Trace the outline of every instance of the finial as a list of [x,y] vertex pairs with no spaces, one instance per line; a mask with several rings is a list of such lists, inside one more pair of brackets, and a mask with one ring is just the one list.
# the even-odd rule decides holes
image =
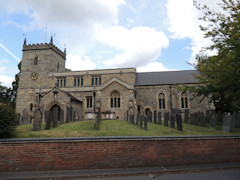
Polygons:
[[26,38],[24,38],[24,47],[26,44]]
[[66,46],[64,49],[64,53],[66,56]]
[[51,43],[53,43],[53,36],[51,36],[50,44]]

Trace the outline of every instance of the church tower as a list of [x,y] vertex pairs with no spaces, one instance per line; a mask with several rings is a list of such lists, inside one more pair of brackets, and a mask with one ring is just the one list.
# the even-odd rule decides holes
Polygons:
[[51,37],[50,43],[40,44],[27,44],[26,39],[24,40],[22,57],[19,84],[17,95],[16,109],[16,113],[20,113],[21,117],[23,116],[23,112],[27,113],[30,118],[33,112],[33,108],[37,105],[38,97],[37,93],[41,91],[42,92],[47,91],[55,85],[56,82],[57,81],[50,77],[49,73],[60,72],[65,72],[66,50],[62,51],[53,44],[53,38]]

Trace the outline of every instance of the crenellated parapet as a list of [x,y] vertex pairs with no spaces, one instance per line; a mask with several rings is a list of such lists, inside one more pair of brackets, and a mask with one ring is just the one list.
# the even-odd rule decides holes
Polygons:
[[52,37],[51,36],[51,41],[49,43],[45,43],[29,44],[26,43],[26,38],[25,38],[23,46],[23,51],[34,50],[41,50],[52,49],[54,51],[66,60],[66,50],[65,48],[64,52],[58,48],[58,47],[54,45],[52,41]]

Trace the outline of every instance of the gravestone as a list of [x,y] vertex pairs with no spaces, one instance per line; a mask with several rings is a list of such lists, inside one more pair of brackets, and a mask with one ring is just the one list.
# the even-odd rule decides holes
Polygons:
[[140,114],[140,128],[142,128],[142,126],[144,119],[144,114],[143,112],[141,116]]
[[19,125],[20,123],[20,113],[18,113],[17,116],[17,121]]
[[140,117],[139,112],[137,112],[136,125],[138,125],[139,119],[139,115]]
[[223,115],[220,110],[219,112],[218,110],[217,115],[217,120],[218,122],[222,122],[224,117],[224,113]]
[[232,115],[232,119],[231,128],[235,128],[236,126],[237,117],[237,113],[235,111]]
[[161,112],[158,112],[158,124],[161,125]]
[[133,125],[134,123],[134,116],[131,112],[130,117],[130,121]]
[[48,112],[49,111],[44,111],[45,121],[46,122],[47,122]]
[[66,123],[69,123],[70,121],[70,109],[71,108],[67,107],[66,118]]
[[194,114],[190,114],[190,125],[194,125]]
[[128,112],[127,110],[127,122],[129,118]]
[[[170,126],[171,128],[175,128],[175,119],[174,114],[171,114],[170,119]],[[176,115],[176,114],[175,113],[175,115]]]
[[64,112],[61,108],[60,113],[60,125],[64,124]]
[[52,128],[56,128],[57,126],[59,116],[58,118],[58,116],[59,108],[57,107],[53,107],[53,115],[52,124]]
[[210,128],[216,130],[216,124],[217,120],[216,113],[211,113],[210,122]]
[[232,115],[229,113],[225,113],[223,117],[222,130],[224,132],[230,133],[231,126],[232,120]]
[[73,122],[76,121],[76,113],[77,112],[73,111]]
[[168,127],[169,116],[169,112],[165,112],[164,115],[164,126]]
[[182,131],[182,122],[181,111],[178,111],[176,114],[177,128],[177,130]]
[[144,130],[147,131],[147,126],[148,120],[146,116],[144,116]]
[[[206,110],[206,123],[210,123],[211,115],[211,111],[210,110]],[[216,115],[215,114],[215,116],[216,116]]]
[[200,112],[200,118],[201,122],[200,120],[201,126],[206,127],[206,121],[205,116],[203,112]]
[[158,112],[154,111],[154,124],[157,124],[157,113]]
[[45,130],[49,130],[51,128],[52,120],[53,112],[52,111],[48,111],[47,114],[47,118],[45,128]]
[[147,121],[152,122],[152,112],[151,111],[147,111]]
[[198,125],[198,113],[196,112],[193,114],[194,119],[193,123],[194,121],[193,125]]
[[33,131],[40,131],[41,129],[42,115],[39,109],[36,109],[34,113],[34,120],[33,127]]
[[189,110],[187,109],[185,109],[184,114],[184,123],[187,123],[188,125],[189,121]]
[[70,117],[70,122],[74,121],[73,120],[73,113],[72,106],[70,106],[69,110],[70,108],[70,115],[69,113]]
[[29,114],[27,109],[25,108],[23,112],[23,119],[22,124],[29,124]]

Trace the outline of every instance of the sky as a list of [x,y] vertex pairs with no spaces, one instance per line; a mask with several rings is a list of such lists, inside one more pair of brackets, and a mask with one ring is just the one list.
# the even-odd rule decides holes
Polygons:
[[[53,43],[63,51],[66,47],[67,53],[66,67],[73,71],[132,67],[136,68],[138,72],[181,70],[191,70],[195,68],[192,64],[196,63],[195,56],[202,48],[210,44],[209,40],[205,38],[199,27],[203,22],[197,19],[202,16],[202,12],[196,9],[192,0],[0,0],[0,82],[5,86],[10,87],[15,76],[19,71],[17,66],[22,58],[22,48],[25,37],[27,40],[27,44],[50,42],[51,35],[53,38]],[[220,10],[218,4],[222,0],[197,0],[198,3],[207,5],[214,10]]]

